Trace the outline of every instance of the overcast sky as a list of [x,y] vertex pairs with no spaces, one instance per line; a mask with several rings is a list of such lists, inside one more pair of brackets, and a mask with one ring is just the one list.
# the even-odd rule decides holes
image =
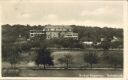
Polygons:
[[32,24],[30,25],[37,24],[35,25],[42,24],[69,24],[82,25],[101,26],[101,27],[105,26],[122,27],[123,25],[123,2],[119,1],[105,1],[101,0],[95,1],[96,0],[90,1],[79,0],[75,1],[75,0],[70,1],[54,0],[50,2],[45,0],[46,1],[39,2],[39,0],[35,2],[31,0],[26,0],[28,1],[22,0],[9,0],[11,1],[5,0],[2,4],[2,20],[3,24]]

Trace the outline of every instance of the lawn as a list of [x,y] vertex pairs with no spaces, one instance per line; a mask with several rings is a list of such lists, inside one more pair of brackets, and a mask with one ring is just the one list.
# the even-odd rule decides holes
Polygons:
[[[87,50],[83,51],[77,50],[79,51],[67,50],[58,50],[60,51],[56,51],[52,52],[52,57],[54,58],[53,62],[54,60],[54,67],[64,67],[65,65],[64,64],[60,64],[58,61],[58,58],[60,58],[65,54],[70,53],[73,57],[73,63],[69,65],[72,67],[81,67],[86,66],[84,67],[89,67],[89,63],[88,65],[85,61],[84,63],[84,54],[86,54],[90,51]],[[100,68],[105,67],[111,67],[111,65],[104,63],[104,61],[103,60],[99,60],[97,64],[93,64],[93,67],[96,67],[94,68],[99,67],[97,68],[102,67]],[[17,66],[22,67],[22,66],[25,67],[30,67],[34,66],[34,62],[26,63],[22,62],[19,64],[17,64]],[[103,51],[101,50],[92,50],[100,57],[103,55]],[[108,53],[113,53],[114,52],[116,56],[116,53],[120,53],[123,54],[123,51],[121,50],[110,50],[112,51],[108,51]],[[10,67],[10,64],[7,62],[2,62],[2,67],[5,68]],[[31,56],[33,56],[32,54]]]
[[[73,62],[74,63],[70,64],[70,67],[78,68],[80,69],[76,69],[72,70],[74,69],[69,70],[65,69],[60,69],[56,70],[58,69],[45,70],[41,69],[43,70],[37,69],[39,70],[32,70],[31,68],[34,66],[32,64],[32,62],[31,64],[33,66],[31,66],[30,63],[23,63],[22,61],[22,64],[17,64],[17,67],[20,67],[21,70],[20,71],[18,74],[18,76],[23,77],[122,77],[123,71],[123,69],[119,70],[120,69],[99,69],[102,68],[111,68],[111,65],[109,64],[104,63],[101,59],[98,64],[93,64],[93,69],[94,70],[88,69],[80,70],[81,67],[88,68],[91,66],[85,62],[84,61],[84,54],[87,54],[88,52],[88,50],[82,51],[78,51],[66,50],[60,51],[61,50],[52,52],[52,55],[54,59],[54,67],[63,67],[66,65],[62,65],[62,64],[58,62],[58,58],[62,57],[65,54],[70,53],[73,57]],[[108,51],[108,53],[112,53],[114,52],[116,56],[116,53],[120,53],[123,54],[123,51],[121,50],[110,50],[112,51]],[[100,57],[103,55],[103,51],[101,50],[94,50],[96,54]],[[2,67],[8,69],[10,65],[6,62],[2,62]],[[6,74],[6,71],[2,70],[3,77],[4,76],[6,76],[3,74]],[[26,67],[28,69],[21,69],[21,68],[25,67],[24,68]],[[94,69],[95,68],[100,68],[98,69]],[[30,67],[32,67],[30,68],[29,67]]]
[[117,77],[121,78],[122,77],[123,71],[121,70],[106,70],[102,69],[100,70],[96,69],[92,70],[36,70],[26,69],[28,70],[24,69],[19,71],[21,72],[16,75],[19,75],[15,77],[111,77],[109,78],[114,77],[119,78]]
[[[52,54],[52,55],[54,58],[55,67],[56,66],[61,66],[59,64],[61,63],[58,62],[58,58],[60,58],[64,55],[68,53],[70,53],[73,57],[73,63],[69,66],[73,67],[77,67],[88,66],[86,67],[90,66],[84,61],[84,55],[90,52],[88,51],[90,50],[79,51],[65,50],[61,51],[54,51]],[[92,66],[97,67],[111,67],[111,65],[104,63],[101,59],[100,61],[99,59],[98,64],[95,64]],[[104,53],[104,51],[102,50],[91,50],[94,52],[99,56],[97,57],[102,57],[102,56]],[[111,50],[106,53],[113,53],[114,52],[116,56],[116,53],[120,53],[123,54],[123,51],[121,50]]]

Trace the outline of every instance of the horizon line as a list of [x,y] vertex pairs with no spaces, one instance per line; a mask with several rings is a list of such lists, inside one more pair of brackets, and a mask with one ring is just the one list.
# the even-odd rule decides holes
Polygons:
[[40,26],[53,25],[64,25],[68,26],[69,25],[69,26],[73,25],[78,26],[91,27],[95,27],[106,28],[104,27],[111,28],[116,28],[123,29],[123,27],[116,26],[112,26],[104,25],[106,26],[94,25],[90,25],[80,24],[19,24],[21,23],[14,24],[4,23],[6,24],[1,24],[1,26],[4,25],[12,25],[10,26],[17,25],[26,25],[27,26],[28,25],[33,26],[37,26],[42,25]]

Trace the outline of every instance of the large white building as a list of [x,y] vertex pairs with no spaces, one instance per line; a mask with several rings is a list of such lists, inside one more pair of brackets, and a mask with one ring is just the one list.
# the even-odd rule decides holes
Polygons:
[[73,30],[73,28],[69,26],[65,25],[46,25],[44,29],[40,30],[35,30],[37,29],[30,30],[30,36],[31,38],[39,35],[46,35],[46,39],[59,38],[69,38],[78,39],[78,33],[74,33]]

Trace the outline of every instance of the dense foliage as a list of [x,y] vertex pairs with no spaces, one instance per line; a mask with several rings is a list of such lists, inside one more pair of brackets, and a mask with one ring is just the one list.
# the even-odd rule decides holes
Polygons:
[[38,66],[41,65],[45,66],[44,67],[45,70],[46,66],[47,65],[53,65],[53,60],[52,62],[53,58],[51,57],[51,53],[48,49],[44,48],[41,48],[43,49],[39,49],[37,52],[38,55],[36,61],[35,61]]
[[73,56],[70,54],[68,53],[66,54],[62,57],[57,60],[62,64],[66,64],[66,68],[67,70],[70,66],[69,65],[73,63]]
[[104,51],[103,59],[107,64],[111,64],[111,66],[115,68],[120,67],[124,66],[123,65],[123,54],[118,52],[109,53],[107,50],[105,53]]
[[101,38],[112,38],[114,36],[119,37],[117,38],[123,39],[123,29],[117,28],[109,28],[107,27],[101,28],[97,26],[91,27],[93,26],[81,26],[71,25],[75,33],[76,32],[77,32],[79,36],[79,39],[84,41],[88,41],[99,42]]
[[89,51],[89,53],[84,55],[84,61],[90,64],[91,68],[93,67],[93,64],[97,64],[98,62],[98,57],[96,53],[92,52]]

